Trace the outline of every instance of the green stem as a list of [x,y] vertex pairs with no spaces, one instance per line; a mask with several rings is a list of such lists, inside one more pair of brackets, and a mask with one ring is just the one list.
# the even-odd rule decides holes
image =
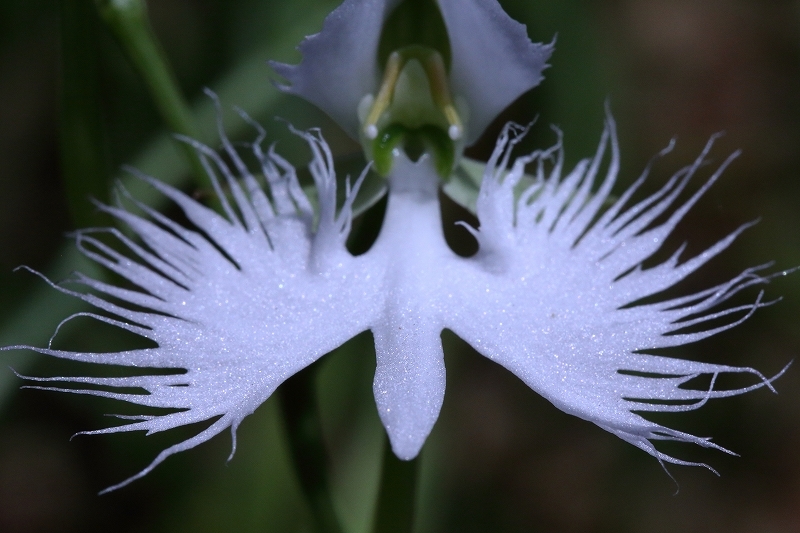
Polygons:
[[292,376],[281,387],[281,405],[288,433],[292,459],[303,491],[311,508],[320,533],[343,533],[333,505],[328,477],[327,458],[317,404],[316,379],[318,363]]
[[415,510],[417,478],[419,458],[408,461],[404,461],[397,458],[386,439],[384,450],[383,467],[373,531],[377,533],[411,533],[413,527]]
[[[175,132],[195,139],[199,138],[189,106],[181,93],[177,80],[155,35],[149,22],[145,0],[95,0],[98,11],[121,44],[126,53],[145,82],[160,114],[168,128]],[[185,143],[179,142],[181,149],[188,160],[197,183],[202,188],[211,188],[211,183],[195,151]]]
[[110,221],[91,207],[90,198],[106,202],[108,198],[108,165],[98,86],[97,29],[98,21],[90,0],[61,0],[61,54],[59,143],[62,175],[70,213],[74,226],[79,227],[106,225]]

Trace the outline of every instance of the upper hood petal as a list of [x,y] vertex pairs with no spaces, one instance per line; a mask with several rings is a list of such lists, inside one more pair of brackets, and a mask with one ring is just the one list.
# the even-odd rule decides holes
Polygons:
[[496,116],[522,94],[540,83],[543,78],[542,74],[553,51],[553,44],[544,45],[532,43],[527,35],[526,26],[510,18],[496,0],[437,0],[447,29],[451,48],[451,61],[450,80],[453,93],[465,99],[469,109],[466,145],[473,144]]
[[307,37],[297,47],[304,57],[300,64],[292,65],[271,61],[270,66],[279,74],[289,81],[290,85],[277,85],[281,90],[302,97],[324,111],[355,139],[359,138],[358,104],[364,96],[375,91],[380,73],[377,54],[383,23],[400,0],[347,0],[326,17],[321,32]]
[[[524,26],[508,16],[496,0],[437,0],[447,30],[451,52],[450,82],[454,94],[462,98],[468,107],[469,117],[466,145],[474,143],[490,123],[501,111],[522,94],[540,83],[547,62],[554,46],[531,43]],[[289,84],[278,84],[281,90],[302,97],[324,111],[354,139],[359,139],[358,107],[364,95],[376,93],[381,73],[378,61],[378,46],[385,21],[401,0],[346,0],[325,19],[322,31],[306,38],[298,47],[304,58],[298,65],[270,62],[275,71],[288,80]]]

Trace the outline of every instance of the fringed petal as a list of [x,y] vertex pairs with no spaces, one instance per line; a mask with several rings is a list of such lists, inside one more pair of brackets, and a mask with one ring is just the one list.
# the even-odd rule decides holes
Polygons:
[[[513,125],[506,128],[488,165],[477,204],[480,230],[475,232],[481,248],[476,256],[457,264],[459,270],[453,273],[451,309],[444,324],[487,357],[501,364],[565,412],[590,421],[666,462],[690,464],[657,451],[650,441],[667,438],[721,449],[708,441],[652,423],[635,413],[645,411],[683,411],[702,407],[709,399],[731,396],[766,387],[786,370],[768,378],[754,369],[696,362],[642,353],[650,350],[691,343],[739,324],[764,304],[759,296],[753,304],[720,310],[719,306],[743,288],[769,281],[751,268],[727,283],[692,295],[653,303],[642,303],[676,284],[725,249],[743,229],[738,230],[697,256],[679,263],[677,254],[660,265],[644,269],[641,264],[655,253],[685,214],[731,161],[730,157],[689,200],[679,204],[678,196],[705,161],[711,142],[693,164],[678,172],[661,190],[628,208],[631,193],[627,192],[603,213],[619,168],[619,153],[614,122],[609,114],[598,153],[562,178],[562,147],[520,158],[510,166],[510,151],[524,130]],[[717,377],[729,373],[752,374],[753,384],[735,389],[717,389]],[[535,183],[517,199],[514,189],[528,163],[536,163]],[[686,383],[702,375],[711,377],[706,389],[694,389]],[[599,169],[611,145],[611,154],[606,175],[598,181]],[[703,328],[712,319],[717,327]]]
[[[60,291],[76,296],[113,316],[88,315],[151,339],[158,347],[117,353],[84,353],[24,346],[7,347],[3,349],[28,349],[53,356],[89,363],[174,370],[174,373],[111,378],[86,377],[29,378],[52,390],[95,395],[150,407],[182,410],[157,416],[135,417],[131,423],[90,433],[109,433],[137,430],[157,432],[188,424],[213,420],[209,427],[194,437],[161,453],[147,469],[110,489],[118,488],[147,473],[170,454],[195,446],[229,427],[234,428],[271,395],[281,382],[373,324],[377,315],[378,281],[362,259],[352,257],[343,246],[349,229],[349,208],[358,185],[352,188],[344,208],[337,213],[335,179],[328,149],[317,133],[299,133],[313,149],[312,173],[317,185],[322,216],[316,226],[301,212],[286,213],[286,206],[266,205],[269,200],[226,139],[223,144],[236,172],[209,148],[190,141],[205,161],[218,190],[223,190],[215,175],[222,174],[234,201],[221,198],[226,216],[219,215],[180,191],[151,178],[142,177],[179,205],[194,228],[185,228],[148,210],[149,220],[121,208],[103,207],[106,211],[128,226],[144,246],[111,229],[131,255],[119,253],[87,231],[76,233],[77,245],[84,255],[129,281],[135,288],[121,288],[80,275],[75,281],[94,291],[86,294],[55,285]],[[292,194],[294,170],[287,177],[267,177],[269,195],[272,199]],[[257,149],[253,152],[266,169],[286,166]],[[50,383],[79,384],[85,388],[51,387]],[[142,389],[142,393],[127,392],[132,388]]]

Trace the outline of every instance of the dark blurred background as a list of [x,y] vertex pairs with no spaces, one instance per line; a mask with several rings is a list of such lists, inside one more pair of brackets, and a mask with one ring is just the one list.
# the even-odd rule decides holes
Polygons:
[[[469,154],[485,158],[503,121],[539,119],[528,145],[548,146],[555,140],[548,123],[563,128],[568,162],[593,154],[601,131],[604,102],[609,101],[619,127],[623,164],[620,188],[637,177],[650,158],[676,136],[677,149],[656,165],[647,190],[654,190],[678,168],[694,159],[711,135],[724,130],[711,155],[717,163],[738,148],[744,152],[681,225],[667,247],[689,241],[688,254],[697,253],[743,223],[760,219],[736,244],[683,286],[687,290],[712,285],[748,267],[775,260],[774,271],[800,265],[800,4],[795,0],[624,0],[586,1],[500,0],[536,41],[558,41],[544,84],[514,104]],[[660,448],[687,460],[708,462],[721,472],[720,479],[702,468],[670,467],[680,490],[654,459],[589,423],[561,413],[506,371],[479,356],[451,334],[444,337],[449,384],[441,417],[424,449],[417,532],[669,532],[800,532],[800,370],[793,368],[776,383],[779,396],[764,390],[712,403],[695,413],[658,417],[658,421],[714,440],[741,458],[681,444]],[[0,530],[7,533],[91,531],[311,531],[308,513],[286,458],[286,434],[273,398],[241,425],[237,456],[225,464],[231,441],[226,435],[168,460],[147,477],[107,496],[95,493],[143,468],[161,449],[188,434],[185,430],[147,437],[135,434],[68,439],[74,433],[115,423],[102,415],[122,411],[110,401],[19,389],[21,382],[6,370],[0,388]],[[40,279],[12,269],[23,263],[60,279],[70,246],[64,234],[74,227],[60,170],[59,131],[62,44],[59,3],[45,0],[1,0],[0,5],[0,321],[0,344],[31,342],[41,345],[70,310],[68,297],[49,295],[46,315],[25,307],[48,291]],[[339,156],[359,149],[311,106],[275,91],[266,59],[298,62],[294,47],[305,34],[315,32],[338,0],[151,0],[150,17],[187,98],[199,109],[208,105],[201,88],[218,90],[226,105],[242,105],[268,128],[271,138],[286,138],[285,127],[271,119],[278,114],[301,127],[320,125]],[[368,338],[359,338],[324,359],[320,378],[321,400],[339,511],[350,532],[368,531],[383,436],[370,395],[374,358]],[[93,104],[102,112],[104,164],[111,179],[122,163],[134,164],[158,177],[179,173],[181,155],[173,149],[146,89],[110,32],[95,19],[98,96]],[[669,354],[712,362],[756,367],[770,376],[800,352],[800,272],[770,283],[767,298],[784,298],[735,329]],[[106,350],[115,332],[80,319],[64,333],[73,346]],[[81,374],[76,366],[17,353],[1,355],[19,370],[36,375]],[[308,156],[289,141],[282,141],[291,160],[301,164]],[[197,118],[201,131],[214,129],[210,113]]]

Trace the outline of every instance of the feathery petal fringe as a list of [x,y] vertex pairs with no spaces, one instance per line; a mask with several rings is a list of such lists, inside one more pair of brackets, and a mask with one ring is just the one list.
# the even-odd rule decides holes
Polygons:
[[[644,269],[641,264],[656,252],[681,219],[738,154],[732,154],[686,202],[677,204],[677,198],[703,163],[715,139],[711,139],[696,161],[676,173],[658,192],[628,207],[632,196],[646,178],[647,171],[604,212],[619,170],[619,151],[614,121],[609,114],[595,158],[582,161],[563,178],[563,151],[560,139],[556,147],[511,160],[511,150],[527,129],[511,124],[504,129],[487,167],[477,204],[480,230],[473,230],[481,248],[474,260],[485,268],[485,278],[464,286],[457,320],[448,319],[447,326],[487,357],[504,366],[562,410],[592,422],[659,459],[674,464],[709,466],[680,460],[657,451],[650,440],[677,440],[732,453],[707,440],[647,421],[635,412],[676,412],[697,409],[713,398],[727,397],[766,387],[774,392],[771,382],[781,376],[789,365],[769,379],[755,369],[703,363],[646,354],[648,350],[689,344],[738,325],[765,304],[761,292],[752,304],[714,311],[718,306],[746,287],[767,283],[771,277],[757,274],[769,265],[748,269],[729,281],[697,293],[653,303],[639,303],[677,284],[725,249],[748,225],[743,226],[695,257],[679,262],[683,247],[662,264]],[[717,377],[725,373],[750,373],[758,379],[753,385],[731,390],[715,390]],[[527,164],[536,164],[535,182],[517,197],[514,192]],[[700,375],[711,375],[710,385],[704,391],[681,387]],[[737,314],[726,324],[697,331],[697,326]],[[598,181],[598,172],[611,144],[607,175]]]
[[[666,463],[711,467],[674,458],[655,449],[652,440],[677,440],[732,453],[710,441],[648,421],[637,412],[677,412],[700,408],[710,399],[731,396],[767,387],[789,367],[769,379],[754,369],[696,362],[647,354],[649,350],[692,343],[741,323],[764,304],[761,293],[752,304],[720,309],[734,294],[772,278],[759,274],[767,265],[749,269],[728,281],[697,293],[653,302],[653,297],[676,284],[723,251],[748,226],[744,225],[697,256],[680,262],[681,249],[663,263],[646,269],[642,266],[737,154],[730,156],[701,188],[682,204],[677,200],[704,161],[714,138],[693,163],[677,172],[658,192],[630,205],[647,172],[606,209],[619,169],[619,149],[613,120],[609,114],[597,153],[562,177],[564,157],[560,139],[554,147],[512,160],[511,151],[527,129],[507,125],[489,162],[477,202],[480,229],[471,229],[481,246],[475,257],[459,258],[447,246],[442,233],[437,193],[438,175],[427,156],[414,163],[400,157],[390,177],[389,205],[379,239],[367,253],[354,258],[343,245],[350,229],[352,203],[365,174],[349,189],[343,206],[338,209],[332,155],[318,131],[294,132],[307,141],[313,157],[310,167],[318,197],[318,211],[300,187],[294,167],[272,150],[262,151],[263,130],[246,116],[260,134],[250,147],[264,177],[251,174],[222,130],[222,147],[233,169],[213,150],[189,138],[215,185],[224,217],[172,187],[132,170],[180,207],[195,229],[185,228],[121,192],[144,216],[116,206],[99,206],[129,228],[141,243],[114,229],[77,231],[73,236],[81,253],[137,287],[121,288],[77,273],[72,281],[91,289],[85,294],[48,281],[55,289],[83,300],[106,314],[78,313],[118,327],[153,341],[158,347],[114,353],[87,353],[14,345],[0,350],[23,349],[81,362],[166,369],[175,373],[111,378],[81,377],[25,377],[44,389],[93,395],[174,411],[166,414],[122,418],[130,423],[84,433],[100,434],[142,430],[152,433],[198,422],[210,423],[200,434],[162,451],[146,469],[103,492],[118,488],[146,474],[171,454],[199,445],[227,428],[236,429],[285,379],[364,330],[373,330],[378,358],[373,393],[396,455],[408,460],[418,453],[437,418],[446,387],[440,333],[448,327],[489,359],[500,363],[562,410],[592,422]],[[755,383],[736,389],[716,389],[717,378],[724,373],[753,374]],[[120,253],[96,237],[103,230],[115,237],[128,252]],[[529,164],[535,164],[534,182],[520,193],[517,186]],[[710,376],[710,386],[701,390],[684,387],[701,374]],[[144,388],[146,394],[93,389]],[[605,178],[597,178],[611,147]],[[51,387],[51,383],[75,384],[87,388]]]
[[[319,211],[317,216],[299,184],[294,168],[271,149],[266,154],[261,150],[262,129],[251,150],[262,166],[263,181],[250,173],[224,134],[223,148],[236,170],[236,175],[215,151],[191,139],[183,139],[197,150],[213,182],[226,216],[221,216],[176,189],[131,169],[137,175],[176,203],[196,229],[187,229],[122,193],[146,216],[139,216],[119,206],[98,206],[131,229],[143,246],[115,229],[78,231],[73,235],[81,253],[135,285],[137,289],[119,288],[77,273],[72,281],[95,291],[87,294],[48,281],[57,291],[77,297],[116,318],[83,312],[73,316],[90,316],[154,341],[158,347],[115,353],[84,353],[28,346],[11,346],[3,349],[28,349],[47,355],[84,362],[176,370],[171,374],[108,378],[82,377],[24,378],[44,384],[30,387],[99,396],[151,407],[180,410],[159,416],[123,417],[132,423],[84,433],[97,434],[144,430],[150,434],[189,424],[213,420],[210,426],[195,436],[161,452],[145,470],[103,492],[114,490],[144,475],[170,455],[194,447],[230,427],[234,437],[240,421],[262,404],[285,379],[368,327],[360,314],[372,303],[360,291],[378,293],[343,246],[350,228],[350,207],[364,176],[349,190],[344,206],[336,213],[336,183],[331,154],[318,131],[294,132],[306,140],[314,156],[310,168],[318,193]],[[146,394],[44,385],[51,382],[115,388],[142,388]],[[130,253],[121,254],[95,237],[100,230],[112,234]],[[228,202],[222,183],[234,200]]]

